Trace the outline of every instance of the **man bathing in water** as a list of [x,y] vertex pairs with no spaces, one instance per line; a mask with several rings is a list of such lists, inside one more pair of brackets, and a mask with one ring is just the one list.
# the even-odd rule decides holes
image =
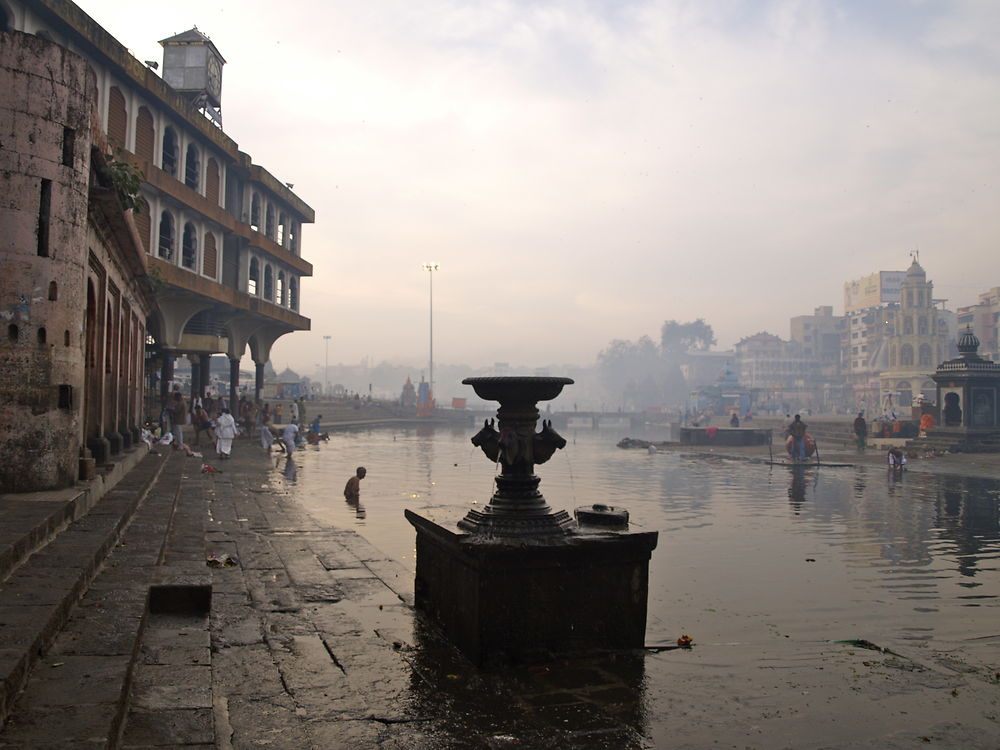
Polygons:
[[357,467],[355,475],[348,480],[344,490],[344,496],[349,500],[357,501],[360,496],[360,481],[366,477],[366,467]]

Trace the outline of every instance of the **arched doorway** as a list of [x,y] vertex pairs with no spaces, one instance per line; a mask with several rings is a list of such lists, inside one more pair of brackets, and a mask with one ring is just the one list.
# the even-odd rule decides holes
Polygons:
[[950,392],[945,395],[942,414],[945,426],[962,426],[962,418],[961,399],[959,394],[955,392]]

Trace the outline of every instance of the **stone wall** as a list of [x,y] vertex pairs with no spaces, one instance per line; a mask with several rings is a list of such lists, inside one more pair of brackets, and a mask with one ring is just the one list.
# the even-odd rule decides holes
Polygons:
[[44,39],[16,32],[0,33],[0,90],[11,93],[0,100],[0,264],[0,492],[31,491],[65,486],[76,480],[81,438],[81,406],[84,383],[84,339],[85,281],[92,112],[97,93],[93,75],[84,59]]

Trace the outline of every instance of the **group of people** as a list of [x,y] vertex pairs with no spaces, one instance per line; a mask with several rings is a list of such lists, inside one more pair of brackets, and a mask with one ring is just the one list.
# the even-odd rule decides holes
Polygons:
[[[290,459],[302,441],[314,444],[330,438],[321,428],[322,415],[318,413],[304,432],[301,428],[306,419],[304,398],[294,399],[289,407],[290,421],[279,429],[273,424],[282,417],[282,404],[272,409],[269,403],[258,404],[244,396],[240,397],[236,412],[239,418],[234,417],[224,397],[213,398],[209,393],[203,398],[195,397],[190,406],[177,386],[168,395],[160,416],[161,435],[169,435],[173,448],[193,453],[192,449],[185,441],[185,431],[189,425],[194,430],[192,445],[199,446],[202,432],[206,433],[210,442],[214,443],[217,456],[220,460],[230,459],[234,440],[241,433],[253,434],[254,429],[259,436],[261,446],[269,455],[274,447]],[[357,467],[355,474],[350,477],[344,489],[345,499],[354,507],[359,508],[360,483],[367,473],[365,467]]]
[[168,397],[161,412],[160,421],[161,435],[172,435],[171,445],[176,449],[193,452],[185,440],[185,433],[189,424],[194,432],[192,443],[195,447],[200,445],[201,435],[205,431],[210,442],[214,443],[217,455],[221,459],[230,458],[233,441],[238,433],[236,421],[223,398],[216,399],[207,394],[204,399],[196,397],[190,405],[176,386]]

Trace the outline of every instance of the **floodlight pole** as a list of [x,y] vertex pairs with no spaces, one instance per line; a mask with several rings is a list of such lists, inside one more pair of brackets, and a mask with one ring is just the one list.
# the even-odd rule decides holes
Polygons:
[[440,266],[435,263],[423,263],[422,269],[429,272],[430,312],[429,325],[429,407],[433,410],[434,398],[434,384],[433,353],[433,278],[434,272],[439,270]]

